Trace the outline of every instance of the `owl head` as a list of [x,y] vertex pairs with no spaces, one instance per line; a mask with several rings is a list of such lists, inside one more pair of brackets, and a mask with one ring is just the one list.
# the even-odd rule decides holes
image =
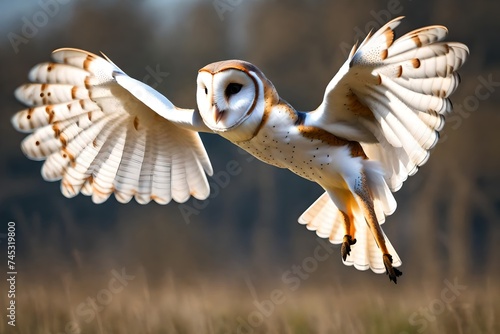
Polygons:
[[197,81],[197,102],[199,110],[205,124],[213,131],[232,141],[242,141],[250,139],[260,126],[263,118],[266,106],[279,99],[273,85],[256,66],[247,62],[236,60],[230,60],[210,64],[199,70]]

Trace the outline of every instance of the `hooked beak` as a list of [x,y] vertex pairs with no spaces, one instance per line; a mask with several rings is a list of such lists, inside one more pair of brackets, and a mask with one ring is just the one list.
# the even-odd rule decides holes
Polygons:
[[224,110],[220,111],[217,105],[214,105],[213,108],[213,116],[216,124],[218,124],[222,118],[224,113]]

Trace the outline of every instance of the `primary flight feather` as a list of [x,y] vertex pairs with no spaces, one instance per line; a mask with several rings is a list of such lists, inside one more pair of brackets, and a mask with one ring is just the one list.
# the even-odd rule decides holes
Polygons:
[[94,203],[103,203],[113,192],[118,201],[125,203],[134,198],[142,205],[152,200],[163,205],[171,201],[184,202],[191,196],[204,200],[210,194],[206,174],[212,175],[212,167],[198,132],[207,132],[219,134],[266,163],[289,170],[320,185],[326,192],[301,215],[299,222],[334,243],[341,244],[342,261],[361,270],[371,269],[377,273],[387,273],[392,281],[397,282],[401,260],[381,228],[387,216],[396,210],[396,202],[392,193],[429,158],[429,151],[437,142],[447,113],[453,111],[449,98],[459,84],[458,71],[470,53],[464,44],[442,41],[448,32],[444,26],[433,26],[417,29],[395,40],[394,29],[401,21],[401,17],[391,21],[353,48],[345,63],[327,86],[322,103],[314,111],[300,112],[280,98],[274,86],[257,67],[247,62],[235,60],[212,63],[199,70],[196,93],[198,110],[177,108],[164,96],[145,84],[130,77],[108,59],[78,49],[58,49],[52,54],[53,62],[36,65],[29,74],[30,83],[17,88],[15,96],[29,107],[13,116],[12,123],[17,130],[30,133],[20,147],[30,159],[43,160],[42,175],[48,181],[61,180],[61,192],[69,198],[81,193],[91,196]]

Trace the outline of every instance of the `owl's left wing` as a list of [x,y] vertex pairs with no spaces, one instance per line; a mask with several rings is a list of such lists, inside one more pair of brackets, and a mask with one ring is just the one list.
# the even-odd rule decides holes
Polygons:
[[322,128],[339,137],[359,142],[368,158],[380,162],[385,171],[386,182],[392,191],[398,190],[409,175],[414,174],[420,166],[426,162],[429,155],[429,151],[436,143],[444,123],[444,115],[452,111],[452,104],[448,98],[456,89],[460,81],[457,71],[465,61],[469,53],[468,48],[461,43],[441,42],[447,34],[447,29],[442,26],[430,26],[415,30],[395,40],[393,31],[400,23],[402,16],[391,21],[373,34],[369,34],[359,47],[354,46],[347,60],[326,88],[323,102],[318,108],[307,115],[307,123]]
[[18,131],[31,133],[22,143],[22,150],[29,159],[45,161],[42,168],[42,175],[45,180],[54,181],[61,179],[61,191],[67,197],[72,197],[80,193],[91,196],[95,203],[105,202],[113,192],[118,201],[126,203],[134,197],[139,203],[144,204],[152,200],[164,205],[172,199],[178,202],[185,202],[191,195],[199,199],[205,199],[209,194],[209,186],[205,173],[212,175],[212,166],[197,131],[209,131],[196,111],[177,108],[169,100],[149,86],[128,76],[108,59],[78,49],[60,49],[53,52],[52,57],[54,61],[37,65],[28,73],[31,83],[20,86],[15,93],[17,99],[29,107],[12,116],[12,124]]

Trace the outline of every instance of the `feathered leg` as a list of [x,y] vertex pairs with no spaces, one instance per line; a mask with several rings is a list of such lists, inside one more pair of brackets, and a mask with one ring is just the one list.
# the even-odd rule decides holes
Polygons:
[[363,172],[355,185],[355,192],[358,198],[359,205],[364,214],[365,219],[377,243],[383,254],[383,261],[386,269],[386,273],[391,281],[397,284],[397,277],[401,276],[402,272],[392,266],[392,257],[387,248],[382,230],[378,222],[375,212],[372,197],[368,187],[366,175]]
[[[344,262],[349,254],[350,255],[351,250],[350,246],[356,244],[355,234],[356,228],[355,228],[353,212],[354,207],[357,207],[356,201],[352,194],[352,190],[340,189],[338,188],[334,191],[328,191],[329,195],[333,202],[338,204],[337,205],[340,216],[338,220],[343,226],[344,230],[344,236],[341,245],[341,255]],[[329,239],[334,241],[335,237],[336,229],[331,232]],[[335,216],[334,224],[337,222],[337,216]]]
[[351,248],[350,246],[356,244],[356,239],[354,238],[355,234],[354,217],[353,219],[352,211],[349,211],[349,213],[346,213],[341,210],[339,210],[342,216],[343,223],[344,225],[345,233],[341,247],[341,255],[344,261],[345,261],[348,255],[350,255]]

